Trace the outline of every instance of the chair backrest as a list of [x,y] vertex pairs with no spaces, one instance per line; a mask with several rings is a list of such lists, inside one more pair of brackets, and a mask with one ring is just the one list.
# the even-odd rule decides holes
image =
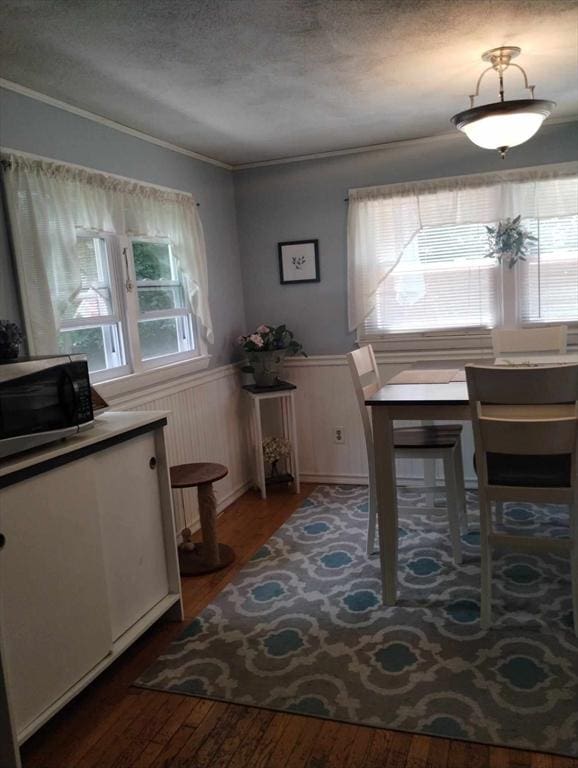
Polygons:
[[492,329],[492,340],[493,352],[495,357],[507,354],[515,356],[532,353],[555,353],[562,354],[566,353],[567,337],[567,327],[563,325],[540,328],[512,329]]
[[578,442],[578,363],[573,365],[529,367],[525,368],[466,365],[466,373],[480,486],[488,484],[486,458],[488,453],[521,456],[571,455],[571,486],[576,487],[576,457]]
[[362,420],[368,454],[373,451],[373,438],[371,421],[365,400],[381,388],[381,380],[372,345],[366,345],[347,354],[348,362]]

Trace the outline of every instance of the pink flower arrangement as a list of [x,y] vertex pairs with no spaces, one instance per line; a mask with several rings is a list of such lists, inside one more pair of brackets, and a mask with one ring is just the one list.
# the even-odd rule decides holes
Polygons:
[[285,351],[289,354],[301,354],[306,356],[300,343],[295,340],[292,332],[284,325],[276,326],[278,327],[260,324],[254,332],[245,336],[239,336],[237,340],[239,345],[244,349],[250,359],[252,353],[270,351]]

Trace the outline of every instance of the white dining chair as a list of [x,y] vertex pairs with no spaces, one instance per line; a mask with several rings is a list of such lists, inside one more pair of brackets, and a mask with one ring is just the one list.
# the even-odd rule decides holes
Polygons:
[[518,355],[553,353],[562,354],[566,353],[567,337],[567,327],[562,325],[537,328],[501,329],[493,329],[491,333],[494,358],[505,355],[520,356]]
[[[396,458],[421,459],[430,460],[443,459],[450,536],[455,563],[462,563],[461,532],[467,528],[467,518],[461,445],[461,425],[433,425],[429,426],[394,428],[394,444]],[[348,361],[364,430],[369,469],[369,505],[367,551],[369,555],[375,553],[376,527],[376,495],[374,471],[379,472],[379,466],[374,469],[373,454],[373,434],[370,416],[364,401],[382,387],[379,371],[371,344],[347,354]],[[421,485],[419,490],[434,490]]]
[[[557,325],[538,328],[493,329],[491,333],[493,352],[495,358],[507,355],[514,359],[530,355],[551,354],[565,354],[567,345],[567,325]],[[498,502],[495,509],[496,513],[496,522],[503,526],[503,502]]]
[[[492,574],[492,553],[495,546],[510,547],[515,550],[566,552],[571,556],[571,584],[575,632],[578,636],[578,484],[576,463],[578,440],[578,365],[525,368],[508,368],[467,365],[466,374],[474,435],[480,507],[481,585],[481,621],[484,628],[491,626]],[[491,504],[504,501],[567,504],[570,512],[570,539],[515,535],[493,529]]]

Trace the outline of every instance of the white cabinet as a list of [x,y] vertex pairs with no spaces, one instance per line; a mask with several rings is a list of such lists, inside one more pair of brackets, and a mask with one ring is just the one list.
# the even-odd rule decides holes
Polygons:
[[151,608],[169,593],[169,586],[162,525],[160,493],[158,478],[159,470],[154,435],[147,433],[95,455],[105,564],[113,639],[117,639]]
[[170,487],[163,432],[166,413],[108,413],[100,417],[94,429],[67,442],[0,464],[0,768],[20,766],[15,740],[21,743],[91,681],[155,621],[165,614],[176,620],[183,617]]
[[111,651],[112,643],[96,493],[93,459],[86,458],[4,489],[0,501],[0,529],[6,540],[0,559],[0,624],[4,641],[3,656],[15,728],[19,733]]

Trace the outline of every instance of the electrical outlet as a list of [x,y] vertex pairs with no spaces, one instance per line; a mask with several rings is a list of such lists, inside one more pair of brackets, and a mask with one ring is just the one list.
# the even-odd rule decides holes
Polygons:
[[345,432],[343,427],[337,426],[334,429],[334,442],[341,445],[345,444]]

